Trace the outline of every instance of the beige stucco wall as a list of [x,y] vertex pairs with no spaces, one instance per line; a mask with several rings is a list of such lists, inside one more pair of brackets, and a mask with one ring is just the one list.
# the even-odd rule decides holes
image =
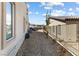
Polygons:
[[50,33],[51,31],[50,35],[54,38],[52,39],[55,39],[53,35],[53,26],[49,26],[52,28],[49,29],[51,30]]
[[[79,20],[77,19],[73,20],[75,19],[69,20],[71,21],[66,21],[66,24],[64,24],[59,21],[53,20],[55,19],[50,19],[50,24],[49,25],[50,27],[54,26],[61,25],[61,33],[62,31],[61,35],[57,34],[57,38],[54,40],[58,39],[58,40],[56,41],[61,45],[73,55],[75,55],[79,56],[79,51],[78,53],[79,49]],[[49,33],[52,38],[55,38],[56,35],[55,36],[50,34],[51,33]],[[51,31],[53,35],[54,34],[56,33],[52,32],[54,30]],[[59,41],[58,41],[59,40],[63,40],[65,40],[61,42]],[[69,15],[69,17],[70,17],[70,16]],[[73,18],[73,17],[72,16],[72,18]],[[50,29],[50,28],[49,27],[49,29]],[[49,32],[50,32],[50,31],[49,30]]]
[[[14,29],[15,34],[13,39],[10,40],[6,40],[6,35],[5,37],[6,32],[6,28],[5,25],[6,27],[5,22],[6,22],[5,19],[6,21],[5,16],[6,18],[5,13],[6,15],[5,10],[5,4],[7,3],[3,3],[4,7],[4,25],[3,23],[4,27],[3,35],[4,33],[3,37],[4,35],[3,41],[4,41],[3,45],[3,49],[1,50],[0,51],[0,55],[16,55],[17,52],[19,48],[23,42],[24,40],[25,33],[26,32],[28,28],[29,27],[25,26],[26,28],[24,28],[24,16],[27,21],[28,19],[26,16],[26,11],[27,13],[26,8],[26,4],[23,2],[16,2],[15,5],[15,16],[16,14],[15,19],[15,25],[14,23],[15,27],[15,31]],[[1,24],[1,23],[0,22],[0,24]],[[1,37],[0,36],[0,38],[1,38]],[[25,31],[24,30],[25,29]]]
[[1,13],[2,15],[1,10],[2,12],[1,6],[1,2],[0,4],[0,51],[1,49],[1,37],[2,39],[1,34],[1,15],[2,17]]
[[66,42],[67,41],[72,42],[76,42],[77,38],[77,25],[75,24],[70,24],[65,26],[68,28],[66,28],[67,32],[66,30],[67,36]]
[[[67,24],[62,22],[51,19],[50,18],[50,22],[49,27],[52,27],[55,26],[55,32],[53,32],[53,28],[51,32],[53,33],[51,34],[54,34],[56,36],[56,26],[60,25],[61,25],[61,34],[58,34],[57,32],[57,36],[58,40],[64,40],[66,42],[76,42],[77,38],[77,24],[74,24],[74,21],[73,24]],[[55,37],[53,35],[52,35],[53,37],[54,39]],[[70,22],[72,23],[72,21]],[[68,21],[67,23],[69,23]],[[50,31],[49,30],[49,32],[50,32]],[[50,28],[50,29],[51,29],[51,28]]]
[[[50,27],[51,27],[55,26],[55,27],[59,25],[61,25],[61,35],[59,34],[57,34],[57,38],[55,39],[56,34],[56,33],[57,32],[53,32],[53,27],[51,32],[53,33],[51,34],[55,34],[53,35],[52,35],[49,33],[52,37],[54,39],[57,40],[56,39],[60,40],[65,40],[59,43],[64,47],[71,53],[78,55],[79,53],[77,52],[79,49],[79,37],[78,39],[79,35],[79,32],[78,34],[79,30],[79,21],[70,21],[68,22],[67,20],[67,23],[62,23],[58,21],[54,20],[51,20],[49,26]],[[48,28],[50,29],[52,28]],[[56,31],[56,29],[54,30]],[[49,30],[49,32],[50,32],[50,31]],[[55,36],[54,37],[54,35],[55,35]]]
[[58,25],[62,25],[66,23],[62,22],[52,19],[50,19],[50,23],[49,26],[53,26],[51,25],[55,26]]
[[57,36],[56,38],[56,26],[54,24],[54,33],[53,30],[53,26],[51,26],[51,34],[50,34],[53,38],[54,39],[56,40]]
[[64,25],[61,25],[61,34],[57,34],[58,41],[59,40],[63,40],[64,42],[67,38],[66,33],[66,24],[62,24]]
[[[66,27],[65,23],[59,21],[53,20],[55,19],[50,19],[50,22],[49,27],[52,27],[52,28],[49,29],[52,29],[51,33],[53,38],[56,39],[56,37],[59,41],[59,39],[63,40],[66,39]],[[59,25],[61,25],[61,35],[57,34],[57,38],[56,36],[56,33],[57,29],[55,28]],[[53,32],[53,27],[54,26],[55,32]]]
[[77,42],[79,42],[79,24],[78,22],[77,29]]

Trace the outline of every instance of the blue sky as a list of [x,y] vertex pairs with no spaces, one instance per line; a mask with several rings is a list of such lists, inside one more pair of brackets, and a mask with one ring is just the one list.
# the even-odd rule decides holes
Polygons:
[[11,25],[11,4],[10,3],[6,3],[6,23],[7,25]]
[[51,9],[51,15],[54,16],[72,16],[70,15],[75,16],[79,16],[79,3],[75,2],[28,2],[27,7],[28,5],[29,15],[29,20],[31,24],[45,24],[46,17],[45,16],[48,10],[49,12]]

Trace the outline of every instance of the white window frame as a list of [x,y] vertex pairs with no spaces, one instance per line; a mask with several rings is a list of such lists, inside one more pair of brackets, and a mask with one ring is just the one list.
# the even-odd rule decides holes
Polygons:
[[[5,40],[9,41],[15,38],[15,4],[10,2],[9,2],[11,5],[11,15],[12,27],[12,37],[8,39]],[[7,2],[6,1],[6,3],[7,3]]]

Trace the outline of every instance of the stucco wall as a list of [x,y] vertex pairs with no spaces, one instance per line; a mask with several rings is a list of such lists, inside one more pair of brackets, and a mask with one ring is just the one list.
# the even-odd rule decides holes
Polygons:
[[66,31],[66,24],[62,24],[64,25],[61,25],[61,34],[57,34],[58,41],[59,40],[63,40],[63,41],[67,40]]
[[2,39],[1,34],[1,10],[2,12],[1,6],[1,2],[0,4],[0,51],[1,49],[1,37]]
[[[73,23],[73,24],[68,24],[58,21],[52,19],[50,19],[50,24],[49,24],[49,27],[52,27],[55,26],[54,30],[55,29],[55,32],[53,32],[53,28],[52,28],[52,31],[51,31],[52,33],[51,34],[54,34],[50,36],[53,36],[54,39],[56,35],[56,32],[57,32],[57,38],[58,38],[58,40],[64,40],[65,42],[76,42],[77,39],[77,24],[75,24]],[[58,34],[58,32],[56,31],[56,26],[61,25],[61,34]],[[71,23],[72,23],[72,20]],[[69,23],[69,22],[66,22]],[[50,28],[51,29],[51,28]],[[58,30],[58,29],[57,30]],[[50,31],[49,32],[50,32]],[[55,36],[54,36],[55,35]]]
[[[52,31],[51,31],[52,32],[51,34],[52,34],[52,35],[54,39],[58,38],[58,41],[60,38],[62,40],[66,39],[66,26],[65,26],[65,23],[59,21],[57,21],[53,19],[50,19],[50,24],[49,24],[49,27],[52,27]],[[60,35],[57,32],[58,29],[56,29],[58,25],[61,25],[61,35]],[[54,32],[53,32],[53,26],[54,26]],[[57,33],[57,34],[56,33]],[[57,36],[56,36],[57,35]]]
[[75,24],[71,24],[67,25],[67,29],[66,27],[67,33],[67,41],[72,42],[76,42],[77,38],[77,25]]
[[[24,40],[25,31],[24,30],[25,28],[24,28],[24,16],[26,20],[28,20],[26,16],[26,4],[21,2],[17,2],[15,3],[15,14],[16,16],[15,16],[15,30],[14,31],[15,31],[15,35],[14,36],[15,36],[13,39],[7,41],[7,40],[5,40],[5,38],[3,39],[6,43],[4,44],[4,48],[0,51],[0,55],[16,55],[16,54],[20,46],[21,46]],[[4,3],[4,7],[5,7],[5,3]],[[26,27],[27,29],[26,30],[28,29],[28,27]],[[6,31],[5,32],[3,32],[5,34]],[[6,36],[4,35],[4,37]],[[5,8],[4,11],[5,11]],[[4,23],[6,23],[4,22]],[[5,14],[5,13],[4,13]],[[4,19],[5,20],[5,19]],[[5,24],[4,24],[5,25]]]
[[[52,19],[50,22],[49,26],[51,27],[55,26],[55,27],[59,25],[61,25],[61,34],[59,34],[57,33],[57,38],[55,39],[61,40],[65,40],[61,42],[58,41],[56,41],[60,43],[58,44],[61,44],[64,48],[65,46],[65,50],[66,49],[71,53],[78,55],[79,55],[78,51],[79,49],[79,21],[76,20],[72,21],[67,21],[66,23],[62,23],[58,21]],[[52,34],[55,34],[55,36],[50,34],[49,32],[49,34],[53,37],[51,38],[55,38],[56,34],[55,31],[54,33],[52,28],[52,32],[51,30]],[[55,30],[56,32],[56,29]]]

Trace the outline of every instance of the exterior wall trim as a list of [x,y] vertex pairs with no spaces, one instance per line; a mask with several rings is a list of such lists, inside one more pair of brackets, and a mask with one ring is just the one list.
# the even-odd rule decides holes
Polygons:
[[4,46],[3,41],[3,28],[4,16],[3,18],[4,13],[3,9],[5,8],[3,8],[4,6],[2,1],[1,6],[2,9],[1,12],[2,10],[1,17],[2,15],[1,20],[1,35],[2,33],[1,38],[1,51],[3,48],[3,44]]

